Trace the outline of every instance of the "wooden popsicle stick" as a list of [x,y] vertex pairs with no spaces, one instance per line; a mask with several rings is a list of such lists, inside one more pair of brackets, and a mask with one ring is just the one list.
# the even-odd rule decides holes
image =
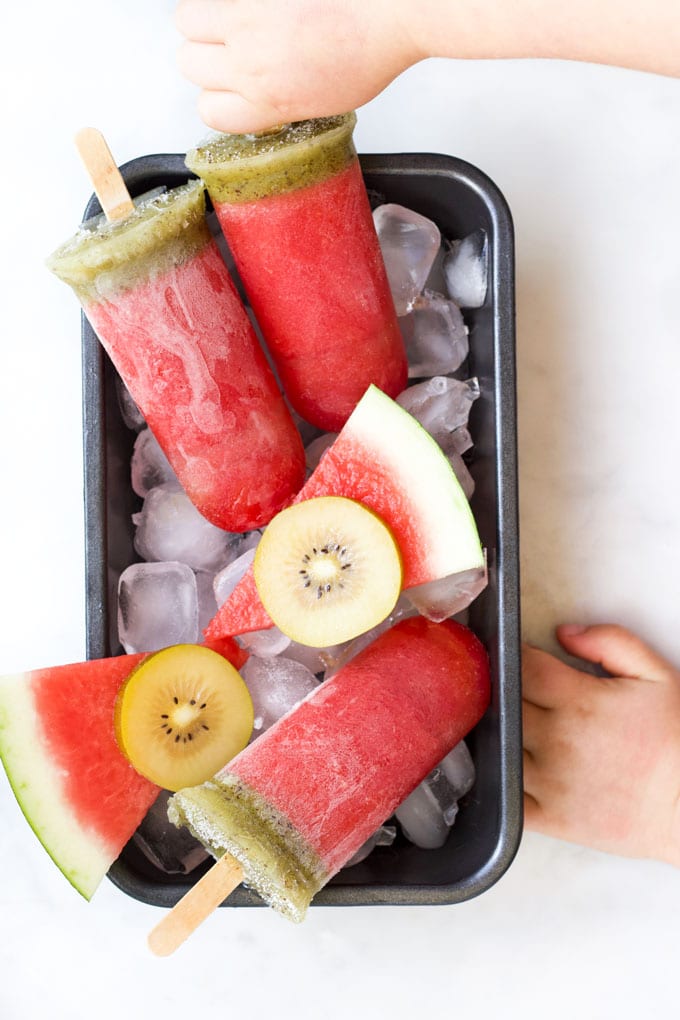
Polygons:
[[96,128],[84,128],[75,135],[75,143],[106,217],[110,221],[124,218],[134,211],[134,205],[118,168],[103,136]]
[[156,956],[167,956],[174,952],[186,939],[224,900],[243,881],[243,870],[239,862],[229,854],[224,854],[164,917],[148,936],[148,946]]

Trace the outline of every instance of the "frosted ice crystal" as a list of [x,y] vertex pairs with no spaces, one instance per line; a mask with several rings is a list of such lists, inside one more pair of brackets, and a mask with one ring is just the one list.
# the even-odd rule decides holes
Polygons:
[[133,515],[133,520],[137,527],[134,540],[135,549],[143,559],[150,561],[180,561],[196,570],[217,571],[235,556],[240,536],[223,531],[206,520],[193,505],[186,494],[173,483],[168,482],[154,488],[147,494],[141,513]]
[[428,432],[447,455],[451,452],[462,453],[471,446],[471,438],[467,426],[472,405],[479,395],[479,385],[476,378],[465,381],[439,376],[434,377],[410,386],[397,397],[397,402],[414,417]]
[[446,283],[447,295],[462,308],[477,308],[483,305],[486,297],[488,282],[488,244],[486,232],[480,229],[462,239],[451,242],[443,263],[443,271]]
[[254,546],[241,554],[215,575],[213,583],[214,593],[218,608],[226,601],[252,564],[255,554]]
[[263,657],[252,654],[240,671],[252,698],[255,717],[253,739],[260,735],[282,716],[296,705],[318,686],[318,681],[312,672],[300,663],[281,655],[274,657]]
[[152,489],[162,484],[174,482],[179,488],[179,483],[173,470],[166,456],[155,437],[149,428],[144,428],[139,433],[135,441],[131,463],[131,482],[134,492],[144,499]]
[[370,630],[349,641],[330,649],[325,650],[322,655],[326,662],[325,679],[328,679],[340,670],[346,663],[350,661],[379,636],[401,619],[417,614],[415,608],[411,602],[402,593],[389,616]]
[[198,641],[198,601],[195,575],[188,565],[178,562],[135,563],[127,567],[120,576],[118,588],[118,631],[121,642],[127,653],[154,651],[174,644],[187,642],[192,643]]
[[444,296],[431,291],[426,291],[415,300],[411,310],[399,320],[408,360],[408,373],[410,378],[422,378],[435,375],[443,375],[456,371],[466,359],[469,349],[468,331],[459,307]]
[[397,831],[395,825],[383,825],[365,842],[348,862],[344,867],[352,867],[366,859],[376,846],[388,846],[392,845],[396,837]]
[[329,659],[338,652],[338,647],[334,646],[329,648],[318,648],[301,644],[292,641],[285,650],[286,658],[295,660],[308,668],[312,673],[316,674],[323,673],[327,666]]
[[474,568],[406,589],[404,596],[420,614],[435,622],[440,622],[465,610],[487,585],[488,581],[486,566],[479,568]]
[[239,636],[238,641],[245,649],[253,655],[266,658],[278,656],[288,648],[291,639],[285,635],[276,627],[261,630],[249,632]]
[[195,574],[197,590],[199,623],[198,624],[199,633],[201,634],[216,614],[218,609],[213,586],[214,576],[212,572],[204,571],[197,571]]
[[468,500],[472,497],[475,487],[474,480],[465,462],[453,448],[449,453],[447,458]]
[[374,209],[373,216],[397,316],[407,315],[423,289],[441,244],[440,230],[432,221],[416,212],[396,204],[384,204]]
[[462,740],[435,768],[410,795],[394,813],[408,839],[420,848],[433,849],[443,845],[454,822],[458,811],[458,802],[471,788],[475,779],[475,768],[466,744]]
[[118,375],[116,375],[116,391],[118,403],[123,421],[128,428],[134,431],[138,431],[144,428],[146,424],[144,417],[134,401],[127,388]]

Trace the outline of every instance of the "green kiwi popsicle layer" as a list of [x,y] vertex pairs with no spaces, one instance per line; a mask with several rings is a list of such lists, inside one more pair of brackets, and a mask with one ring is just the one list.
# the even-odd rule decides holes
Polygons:
[[252,888],[269,904],[289,919],[298,922],[303,919],[312,898],[327,881],[328,876],[320,858],[295,829],[290,822],[254,790],[237,777],[224,770],[215,779],[200,786],[182,790],[169,800],[168,817],[177,827],[185,825],[213,856],[218,858],[229,852],[243,867],[245,884]]
[[235,203],[247,202],[308,186],[340,172],[357,156],[351,136],[357,119],[353,112],[340,116],[312,119],[286,125],[272,132],[255,135],[217,134],[187,153],[186,162],[189,169],[205,181],[213,201]]
[[75,235],[53,253],[47,260],[47,267],[71,287],[84,305],[107,294],[135,288],[140,282],[160,274],[190,259],[212,239],[205,218],[205,186],[202,181],[191,181],[185,185],[160,193],[154,191],[136,201],[134,212],[121,220],[108,221],[101,215],[83,223]]

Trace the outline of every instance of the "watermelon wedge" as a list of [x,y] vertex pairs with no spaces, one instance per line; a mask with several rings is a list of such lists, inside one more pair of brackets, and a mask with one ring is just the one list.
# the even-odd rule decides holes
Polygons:
[[[373,510],[391,529],[402,554],[405,589],[484,565],[484,554],[469,503],[447,459],[436,442],[411,415],[375,386],[370,386],[334,442],[293,502],[326,495],[342,496],[356,500]],[[263,629],[274,625],[260,602],[251,568],[220,609],[204,632],[207,640]]]
[[[17,801],[34,832],[65,877],[88,900],[160,792],[160,788],[141,776],[120,752],[114,733],[114,708],[119,689],[134,667],[146,656],[142,653],[0,676],[0,756]],[[228,639],[212,646],[238,667],[243,663],[243,651]]]

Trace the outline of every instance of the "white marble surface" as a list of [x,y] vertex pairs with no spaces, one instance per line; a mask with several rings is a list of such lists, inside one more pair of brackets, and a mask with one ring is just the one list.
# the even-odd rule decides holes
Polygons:
[[[547,645],[556,621],[613,619],[632,625],[680,664],[679,583],[680,570],[678,380],[680,373],[679,233],[680,83],[630,72],[556,63],[427,63],[409,72],[361,113],[356,139],[362,151],[432,151],[456,154],[483,168],[507,195],[516,225],[524,633]],[[680,874],[658,864],[618,860],[537,836],[526,837],[514,865],[497,886],[476,900],[451,908],[312,909],[308,923],[297,929],[265,910],[221,910],[172,961],[155,961],[145,951],[145,933],[160,915],[104,885],[90,906],[79,900],[34,841],[3,780],[0,784],[0,1015],[4,1020],[161,1015],[185,1019],[191,1015],[344,1017],[459,1015],[600,1020],[676,1016]],[[194,92],[174,71],[173,0],[14,4],[0,39],[3,210],[0,438],[2,672],[80,659],[84,654],[79,316],[70,293],[43,269],[43,257],[72,231],[90,191],[70,140],[77,129],[92,122],[104,130],[120,162],[144,153],[183,151],[205,133],[194,112]]]

